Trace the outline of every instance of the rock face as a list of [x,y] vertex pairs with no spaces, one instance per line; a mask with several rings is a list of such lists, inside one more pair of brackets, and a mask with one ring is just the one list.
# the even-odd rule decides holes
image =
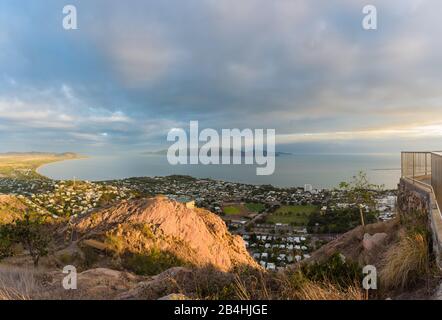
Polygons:
[[430,199],[429,194],[425,192],[417,186],[411,184],[406,182],[405,180],[401,179],[400,183],[398,186],[398,190],[397,207],[400,214],[406,215],[414,211],[421,212],[427,214],[430,210]]
[[169,269],[162,273],[153,277],[147,281],[139,282],[134,288],[123,293],[116,298],[119,300],[136,300],[143,299],[152,300],[160,298],[181,290],[180,284],[187,283],[191,283],[193,280],[193,275],[192,270],[181,267],[176,267]]
[[259,267],[246,250],[244,242],[241,237],[231,235],[228,231],[224,222],[216,215],[206,210],[197,208],[190,208],[183,204],[161,197],[124,201],[116,205],[100,211],[90,213],[72,221],[74,231],[80,239],[96,239],[101,236],[111,234],[118,237],[124,241],[124,247],[133,249],[137,252],[149,251],[154,248],[157,250],[166,251],[173,254],[186,263],[199,267],[212,266],[222,271],[228,271],[237,266]]
[[44,286],[38,290],[40,294],[33,298],[44,299],[83,300],[108,300],[115,299],[118,295],[131,290],[141,281],[145,280],[145,278],[136,276],[127,272],[122,272],[105,268],[95,268],[77,274],[77,288],[73,290],[67,290],[62,287],[63,278],[67,276],[60,271],[55,271],[44,274]]
[[378,246],[382,245],[388,236],[386,233],[376,233],[372,235],[368,234],[370,233],[365,233],[364,235],[362,244],[364,249],[369,251]]
[[360,226],[347,232],[313,252],[310,259],[305,261],[323,261],[335,253],[341,253],[348,259],[352,261],[357,262],[362,265],[371,264],[379,267],[383,256],[389,247],[396,239],[399,228],[399,224],[397,220],[366,225],[365,227]]
[[27,208],[20,200],[13,196],[9,195],[0,195],[0,224],[5,224],[10,223],[17,219],[21,218]]
[[116,296],[116,300],[134,300],[177,299],[179,300],[184,298],[189,300],[202,299],[210,297],[210,292],[217,292],[216,298],[220,299],[219,292],[220,288],[228,288],[236,279],[234,274],[220,271],[211,268],[197,269],[193,269],[182,267],[174,267],[143,281],[139,281],[133,288]]

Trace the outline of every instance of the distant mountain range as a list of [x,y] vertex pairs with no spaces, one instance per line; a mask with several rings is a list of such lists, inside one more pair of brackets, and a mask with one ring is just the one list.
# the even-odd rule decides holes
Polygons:
[[[148,155],[167,155],[168,150],[166,149],[162,149],[164,150],[152,151],[146,151],[141,154]],[[292,153],[275,151],[275,156],[277,157],[287,155],[292,155]],[[219,154],[221,155],[223,150],[226,150],[221,148],[219,150]],[[232,147],[230,150],[230,154],[232,155],[234,150]],[[265,157],[266,155],[267,157],[267,152],[265,149],[263,153]],[[245,156],[245,152],[243,151],[241,151],[241,156]],[[187,153],[189,156],[190,152],[190,148],[187,149]],[[254,154],[255,154],[256,150],[254,148],[253,153]],[[209,151],[208,153],[209,157],[211,154]]]
[[26,155],[33,156],[44,156],[65,157],[76,157],[79,155],[73,152],[56,153],[48,152],[40,152],[32,151],[30,152],[8,152],[0,153],[0,156],[28,156]]

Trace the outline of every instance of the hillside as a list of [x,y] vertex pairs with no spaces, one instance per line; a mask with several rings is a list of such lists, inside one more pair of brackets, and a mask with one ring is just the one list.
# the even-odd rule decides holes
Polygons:
[[[259,267],[246,250],[242,237],[230,235],[223,220],[211,212],[171,200],[162,196],[127,200],[71,219],[47,224],[44,233],[52,234],[49,255],[42,258],[38,269],[31,269],[32,261],[28,253],[22,250],[1,260],[0,268],[0,297],[13,298],[9,294],[20,291],[29,299],[157,299],[173,294],[184,295],[191,299],[298,299],[302,300],[331,299],[360,300],[366,298],[361,287],[363,265],[373,265],[378,269],[379,289],[370,292],[370,299],[416,299],[436,297],[437,286],[440,281],[427,254],[429,241],[422,232],[426,221],[398,219],[388,222],[360,226],[344,234],[312,253],[311,258],[282,272],[268,272]],[[64,276],[62,269],[67,265],[74,265],[78,272],[78,290],[66,291],[59,285]],[[10,208],[21,209],[20,204],[11,197],[0,197]],[[33,283],[31,287],[19,288],[21,281]]]
[[[167,259],[167,266],[182,265],[188,265],[200,267],[211,266],[223,271],[229,271],[236,267],[244,266],[258,268],[257,264],[248,253],[241,237],[230,235],[223,221],[216,215],[206,210],[197,208],[189,208],[184,204],[173,201],[163,197],[124,201],[114,206],[85,215],[72,221],[73,229],[81,244],[91,245],[96,247],[101,245],[104,250],[115,252],[126,259],[125,263],[131,265],[136,260],[145,262],[150,259],[158,259],[160,263]],[[141,274],[143,270],[138,270]]]
[[32,179],[39,178],[44,178],[35,171],[38,167],[44,164],[65,160],[80,158],[76,153],[48,153],[32,152],[26,153],[10,152],[8,153],[0,153],[0,178]]
[[20,200],[13,196],[9,195],[0,195],[0,224],[5,224],[13,222],[16,219],[22,217],[26,207]]

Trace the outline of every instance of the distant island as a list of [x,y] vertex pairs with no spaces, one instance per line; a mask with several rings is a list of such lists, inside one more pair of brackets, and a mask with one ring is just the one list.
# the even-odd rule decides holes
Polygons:
[[[147,151],[141,153],[144,155],[167,155],[168,150],[166,149],[161,149],[163,150],[151,151]],[[276,151],[275,154],[276,157],[287,155],[293,155],[292,153],[286,152],[282,152]],[[241,156],[243,157],[246,155],[244,151],[242,149],[241,151]],[[264,157],[265,156],[267,156],[267,152],[265,149],[263,152]],[[230,154],[233,154],[234,149],[232,147],[230,150]],[[219,150],[219,154],[222,154],[223,149],[220,148]],[[255,148],[253,151],[253,154],[257,153],[256,152]],[[209,157],[211,155],[210,150],[208,153]],[[188,147],[188,154],[190,153],[190,149]]]

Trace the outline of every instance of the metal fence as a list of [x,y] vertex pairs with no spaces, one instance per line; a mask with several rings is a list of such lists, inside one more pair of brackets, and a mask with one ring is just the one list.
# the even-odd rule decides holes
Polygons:
[[402,177],[407,177],[428,185],[432,188],[439,206],[442,207],[442,152],[441,151],[433,152],[401,152],[401,173]]
[[435,152],[431,154],[431,165],[433,169],[432,168],[431,181],[431,185],[433,188],[439,207],[442,207],[442,153],[436,152]]
[[431,156],[432,152],[401,152],[401,175],[404,177],[409,177],[413,178],[429,176],[431,174],[432,170]]

